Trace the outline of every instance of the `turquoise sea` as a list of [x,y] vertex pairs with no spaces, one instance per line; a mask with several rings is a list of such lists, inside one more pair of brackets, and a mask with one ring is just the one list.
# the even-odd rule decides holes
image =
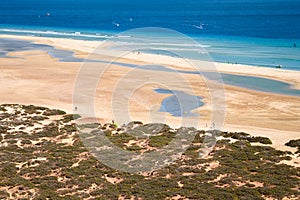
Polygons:
[[[144,27],[158,27],[167,28],[178,31],[191,37],[201,44],[215,61],[274,67],[281,65],[286,69],[300,70],[300,0],[188,0],[184,1],[178,0],[154,1],[120,0],[111,1],[107,0],[38,0],[11,0],[0,3],[0,34],[13,34],[70,38],[90,40],[104,40],[116,34],[130,29]],[[174,40],[167,50],[178,49],[185,51],[190,48],[179,41]]]

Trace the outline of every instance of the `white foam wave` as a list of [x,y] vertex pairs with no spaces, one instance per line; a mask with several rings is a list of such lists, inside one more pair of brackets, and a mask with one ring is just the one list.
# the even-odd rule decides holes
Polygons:
[[[16,33],[29,35],[38,36],[49,35],[67,37],[79,37],[90,38],[94,38],[105,39],[114,38],[115,36],[111,35],[95,33],[95,34],[86,33],[78,32],[63,32],[47,30],[45,31],[35,30],[31,30],[13,29],[0,29],[0,32],[9,33]],[[132,36],[118,36],[116,37],[129,38]]]
[[123,41],[119,41],[115,42],[116,45],[123,46],[121,45],[128,46],[137,46],[137,47],[141,46],[145,46],[145,44],[150,47],[154,47],[168,49],[181,49],[179,50],[185,49],[189,50],[192,48],[208,48],[212,47],[210,45],[198,44],[193,45],[181,43],[175,43],[177,42],[171,43],[166,43],[162,41],[163,42],[154,42],[156,43],[150,42],[142,43],[132,40],[134,41],[129,41],[125,42]]

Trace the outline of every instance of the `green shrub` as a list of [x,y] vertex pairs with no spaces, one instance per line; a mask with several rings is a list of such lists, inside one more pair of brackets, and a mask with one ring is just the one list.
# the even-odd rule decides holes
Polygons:
[[66,113],[66,112],[61,110],[55,109],[48,109],[44,111],[43,114],[43,115],[48,116],[61,115],[65,115]]
[[292,147],[296,147],[300,148],[300,139],[296,139],[298,140],[291,140],[287,143],[284,145]]
[[249,137],[248,136],[247,141],[252,142],[257,142],[263,144],[272,144],[272,142],[269,138],[265,137],[257,136],[259,137]]
[[140,146],[135,145],[125,148],[130,151],[140,151],[142,148]]
[[37,110],[35,106],[33,105],[24,105],[23,104],[22,109],[24,109],[27,114],[35,114]]
[[158,147],[158,148],[168,145],[172,140],[173,139],[167,136],[161,135],[158,136],[150,136],[149,141],[149,146],[154,147]]
[[62,122],[65,123],[67,123],[71,121],[76,120],[80,118],[81,118],[81,116],[77,114],[67,114],[69,115],[64,115],[63,118]]

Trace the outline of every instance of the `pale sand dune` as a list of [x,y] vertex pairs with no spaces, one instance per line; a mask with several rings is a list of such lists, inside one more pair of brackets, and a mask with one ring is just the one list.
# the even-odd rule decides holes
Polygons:
[[[11,55],[18,58],[0,58],[0,88],[0,103],[13,103],[41,105],[53,108],[59,108],[69,112],[73,112],[72,97],[77,74],[82,63],[67,63],[59,62],[43,51],[12,52]],[[274,146],[281,149],[285,149],[284,142],[300,137],[299,127],[300,109],[300,98],[260,92],[225,85],[226,93],[226,114],[224,130],[249,132],[254,135],[268,136],[274,142]],[[96,114],[102,123],[109,122],[115,118],[112,112],[112,97],[121,77],[133,69],[112,65],[105,73],[96,92]],[[129,104],[128,111],[131,115],[132,119],[151,123],[149,112],[158,110],[161,102],[169,94],[158,94],[152,91],[161,85],[150,84],[142,87],[135,91]],[[300,73],[286,70],[218,63],[214,63],[218,70],[227,73],[250,75],[271,78],[288,82],[298,87],[300,86]],[[58,48],[74,50],[79,57],[84,57],[101,43],[99,42],[49,38],[42,38],[18,36],[0,36],[0,37],[31,40],[40,43],[52,45]],[[201,114],[200,128],[206,128],[206,124],[210,124],[211,110],[210,95],[205,82],[196,75],[186,74],[183,77],[190,82],[191,87],[195,89],[197,95],[202,96],[206,105],[194,111]],[[155,63],[166,64],[171,67],[187,69],[191,67],[180,59],[160,55],[136,54],[132,53],[117,61],[128,63],[139,64]],[[141,79],[153,76],[160,76],[161,72],[146,72],[142,70],[135,70],[136,76]],[[167,115],[166,121],[161,121],[176,127],[181,125],[181,119]],[[172,77],[172,73],[164,72],[161,80]],[[175,82],[174,89],[186,90]],[[110,55],[102,55],[103,60],[111,60]],[[161,117],[165,117],[164,113],[155,113]],[[124,82],[124,87],[131,84]]]

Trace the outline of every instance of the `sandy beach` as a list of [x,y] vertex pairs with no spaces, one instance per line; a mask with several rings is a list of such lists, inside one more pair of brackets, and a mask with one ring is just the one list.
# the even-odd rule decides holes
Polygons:
[[[81,66],[81,62],[62,62],[43,51],[9,52],[9,58],[0,58],[1,94],[0,103],[31,104],[63,109],[68,112],[74,112],[73,95],[76,78]],[[254,135],[267,136],[274,142],[273,146],[284,150],[289,149],[283,145],[290,140],[300,137],[299,127],[300,111],[300,98],[298,97],[267,93],[226,85],[225,86],[226,114],[223,131],[243,131]],[[96,102],[96,114],[102,123],[109,122],[114,119],[111,102],[117,85],[123,75],[128,73],[133,69],[113,64],[105,73],[100,82],[95,94]],[[222,63],[212,63],[218,71],[230,74],[236,74],[261,77],[282,81],[291,84],[296,88],[300,89],[300,72],[278,69]],[[152,90],[160,86],[153,84],[141,87],[132,95],[132,99],[129,103],[128,111],[134,120],[149,122],[149,111],[158,110],[162,100],[171,95],[165,94],[157,94]],[[76,57],[85,58],[102,42],[52,38],[42,38],[34,37],[1,35],[0,38],[6,38],[28,40],[40,44],[51,45],[59,49],[70,50],[74,51]],[[176,69],[192,70],[182,59],[160,55],[138,54],[131,53],[117,60],[118,62],[143,65],[157,63]],[[211,101],[209,92],[205,81],[201,81],[196,74],[183,74],[184,79],[188,80],[195,93],[203,98],[204,106],[193,111],[201,115],[200,127],[206,129],[206,124],[210,122],[211,112]],[[172,72],[146,72],[142,69],[136,69],[135,73],[140,80],[165,74],[161,77],[162,82],[165,76],[172,77]],[[166,123],[177,127],[181,119],[161,113],[161,115],[166,117]],[[102,55],[100,59],[108,61],[112,58],[108,55]],[[185,90],[182,86],[174,84],[174,88]],[[129,83],[124,82],[124,87]],[[203,65],[208,64],[203,61]]]

